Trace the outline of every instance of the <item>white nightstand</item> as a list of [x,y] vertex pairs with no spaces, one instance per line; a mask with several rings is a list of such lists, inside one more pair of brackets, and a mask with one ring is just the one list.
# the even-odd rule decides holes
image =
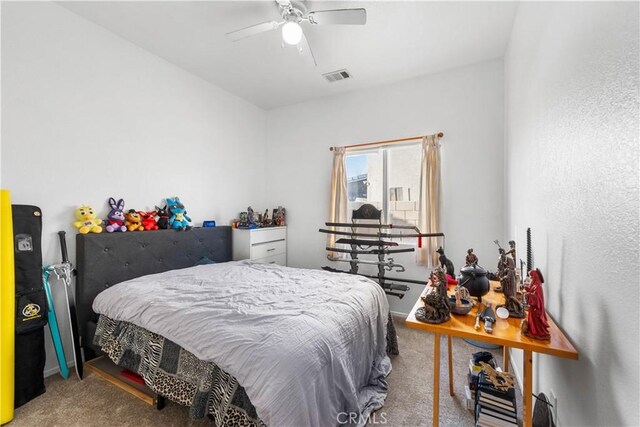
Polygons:
[[233,254],[233,260],[239,260],[248,259],[262,263],[274,263],[285,266],[287,262],[286,235],[286,227],[273,227],[269,228],[264,228],[248,230],[246,229],[234,229],[232,234]]

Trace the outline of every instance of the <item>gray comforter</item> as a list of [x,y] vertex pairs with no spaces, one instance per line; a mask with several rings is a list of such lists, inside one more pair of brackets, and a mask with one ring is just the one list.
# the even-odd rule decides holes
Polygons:
[[358,276],[240,261],[200,266],[142,277],[113,286],[97,296],[93,305],[94,311],[115,320],[130,322],[169,339],[201,359],[213,362],[237,379],[256,408],[259,417],[269,426],[333,426],[347,422],[363,426],[369,413],[383,405],[387,392],[385,377],[392,368],[386,353],[386,326],[389,310],[385,293],[374,281]]

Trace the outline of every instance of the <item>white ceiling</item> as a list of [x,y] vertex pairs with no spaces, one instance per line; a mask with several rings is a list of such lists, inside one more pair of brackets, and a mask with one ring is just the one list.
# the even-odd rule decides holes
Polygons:
[[[275,1],[177,2],[150,1],[130,2],[107,1],[59,2],[66,8],[155,54],[258,106],[268,109],[324,96],[387,83],[503,56],[509,37],[516,8],[514,2],[373,2],[357,1],[307,2],[308,10],[316,10],[355,7],[366,7],[368,23],[364,26],[305,26],[305,31],[318,63],[317,67],[293,48],[282,48],[280,31],[273,31],[235,42],[230,41],[224,36],[227,32],[269,20],[279,20],[279,14]],[[354,79],[332,83],[326,82],[320,74],[347,67]]]

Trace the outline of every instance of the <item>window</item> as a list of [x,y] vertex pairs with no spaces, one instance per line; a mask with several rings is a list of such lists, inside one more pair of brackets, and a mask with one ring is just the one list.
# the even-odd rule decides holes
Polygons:
[[378,150],[365,153],[361,152],[357,154],[346,156],[346,167],[348,194],[348,202],[349,210],[356,209],[367,202],[374,205],[379,209],[383,206],[383,153]]
[[373,150],[359,151],[345,156],[348,193],[348,207],[349,213],[366,203],[372,204],[383,211],[383,221],[397,225],[417,225],[418,218],[420,182],[421,144],[412,144],[403,146],[387,147]]

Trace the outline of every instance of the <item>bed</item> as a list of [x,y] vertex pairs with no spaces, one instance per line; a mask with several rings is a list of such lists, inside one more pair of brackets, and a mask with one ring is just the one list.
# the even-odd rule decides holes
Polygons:
[[[326,426],[350,422],[354,425],[364,425],[369,414],[383,405],[387,390],[386,377],[391,368],[387,352],[387,328],[391,326],[386,295],[375,282],[358,276],[254,263],[247,261],[230,262],[230,227],[217,227],[213,229],[195,229],[185,233],[169,231],[83,236],[78,237],[78,298],[79,316],[86,358],[104,352],[117,363],[141,373],[146,382],[159,393],[190,407],[191,417],[210,415],[217,425]],[[194,266],[203,257],[216,263]]]

